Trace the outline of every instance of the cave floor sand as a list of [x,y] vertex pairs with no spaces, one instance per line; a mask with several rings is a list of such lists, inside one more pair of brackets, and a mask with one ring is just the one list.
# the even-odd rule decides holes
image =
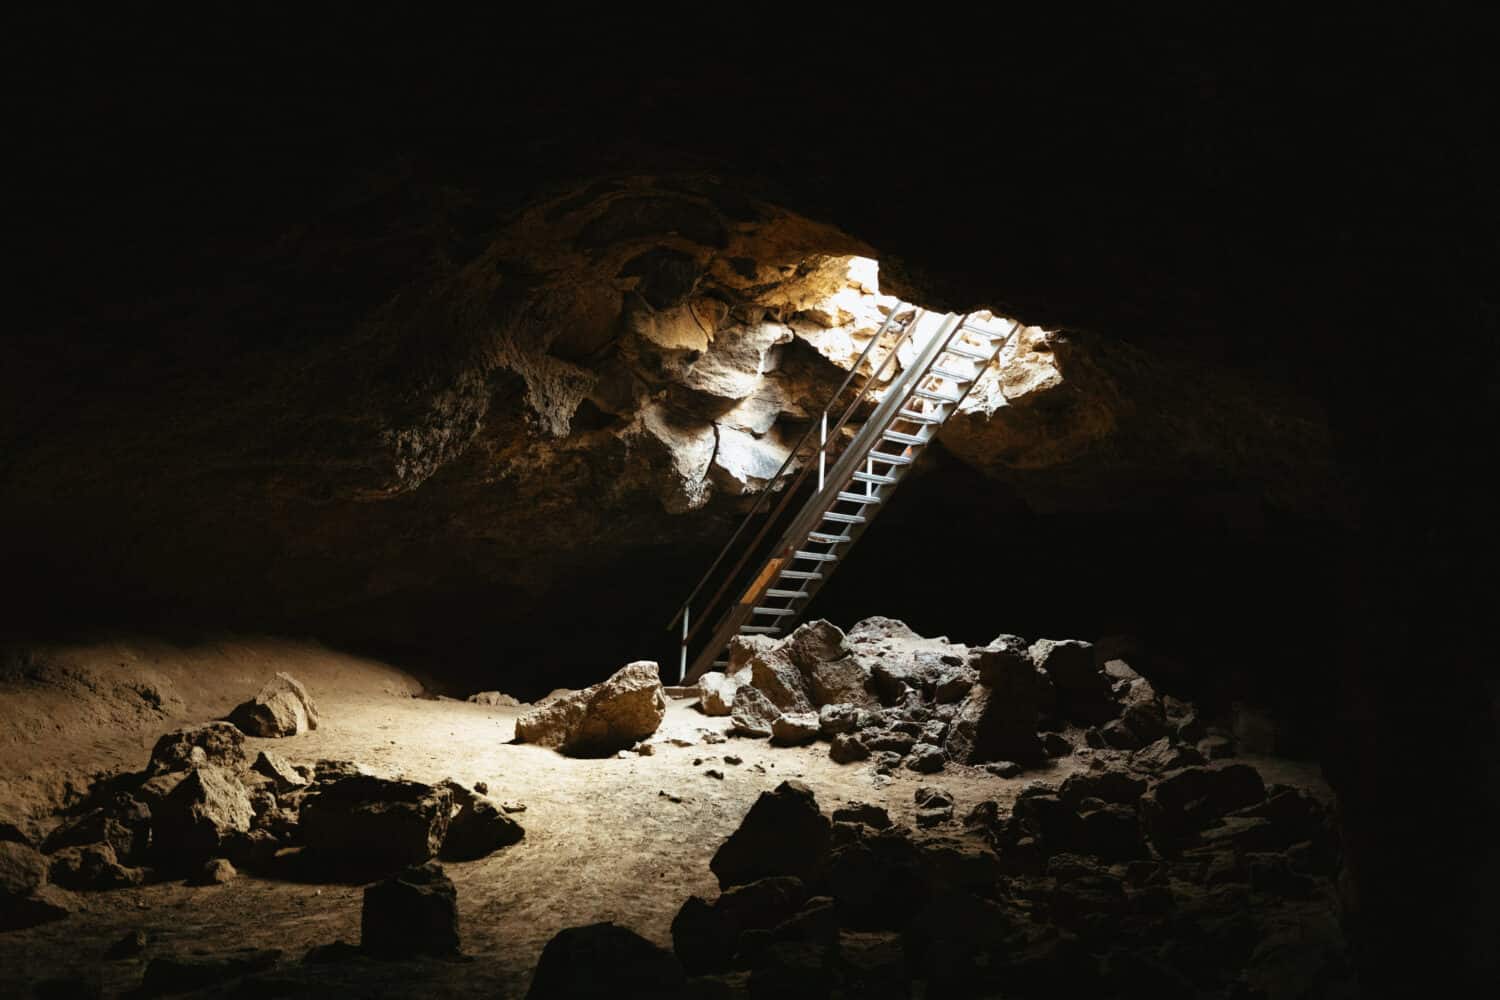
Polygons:
[[[1029,780],[1057,781],[1088,764],[1088,751],[1010,780],[952,764],[941,774],[877,776],[868,763],[840,766],[829,760],[825,743],[786,749],[743,737],[708,745],[703,732],[725,732],[729,719],[705,717],[687,701],[672,700],[650,756],[585,760],[510,742],[519,709],[415,698],[345,684],[319,695],[325,724],[314,732],[284,740],[248,740],[252,749],[273,749],[297,763],[338,757],[360,762],[376,773],[428,781],[487,782],[491,798],[524,802],[525,840],[479,861],[444,865],[457,887],[463,949],[474,961],[296,968],[307,949],[337,940],[358,942],[362,885],[289,883],[244,875],[223,886],[198,888],[177,881],[108,892],[75,894],[79,910],[67,920],[0,936],[0,995],[24,995],[30,983],[67,973],[98,983],[109,996],[136,988],[146,960],[159,955],[222,955],[243,948],[277,948],[290,975],[283,995],[318,992],[370,995],[523,995],[544,944],[561,928],[610,919],[670,948],[670,922],[689,894],[714,898],[719,891],[708,861],[760,793],[791,777],[811,785],[824,812],[855,799],[885,805],[897,823],[913,824],[917,786],[940,785],[957,799],[956,817],[986,798],[1007,806]],[[1267,780],[1321,788],[1315,766],[1256,758]],[[145,930],[151,943],[137,960],[107,961],[104,953],[122,934]],[[724,772],[722,781],[706,775],[710,767]],[[933,834],[960,832],[956,823]]]

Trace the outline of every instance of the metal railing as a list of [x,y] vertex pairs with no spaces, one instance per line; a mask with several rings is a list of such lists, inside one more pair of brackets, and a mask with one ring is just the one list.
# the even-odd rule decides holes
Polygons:
[[[686,674],[688,645],[713,618],[726,593],[786,511],[814,467],[818,470],[817,493],[825,488],[830,444],[874,390],[905,343],[911,338],[927,311],[902,303],[892,309],[821,412],[796,443],[777,472],[766,483],[759,497],[665,628],[670,630],[681,622],[679,680]],[[766,507],[798,457],[809,446],[814,432],[818,432],[817,461],[804,462],[781,494],[781,499],[752,539],[740,548],[740,557],[725,575],[710,598],[700,606],[695,624],[692,609],[694,601],[707,586],[759,514]],[[853,382],[878,344],[899,321],[901,332],[880,363],[869,375],[830,429],[829,419],[843,394]]]

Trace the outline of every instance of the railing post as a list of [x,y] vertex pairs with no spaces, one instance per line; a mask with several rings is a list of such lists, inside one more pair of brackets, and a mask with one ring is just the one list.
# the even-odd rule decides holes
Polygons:
[[826,453],[828,422],[828,416],[826,408],[822,414],[820,430],[819,469],[818,490],[820,494],[824,488],[826,468]]
[[679,685],[684,682],[686,671],[690,612],[690,608],[684,608],[682,619],[682,637],[680,649],[679,676],[678,681]]

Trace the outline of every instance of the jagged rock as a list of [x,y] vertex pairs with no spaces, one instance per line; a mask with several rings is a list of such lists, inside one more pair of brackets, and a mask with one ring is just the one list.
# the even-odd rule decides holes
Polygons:
[[655,733],[666,713],[666,699],[662,689],[657,662],[637,661],[627,665],[601,683],[559,698],[518,718],[516,724],[516,741],[555,748],[566,754],[576,756],[608,756],[631,746]]
[[524,829],[520,824],[506,815],[505,811],[487,798],[474,796],[460,808],[459,812],[452,818],[442,848],[442,856],[445,860],[462,861],[476,860],[520,841],[524,836]]
[[1102,668],[1105,675],[1115,682],[1123,681],[1128,682],[1140,679],[1140,674],[1136,671],[1125,661],[1121,659],[1110,659],[1105,661]]
[[816,740],[819,733],[819,716],[814,713],[789,713],[781,714],[773,723],[771,741],[774,745],[787,746],[802,745]]
[[321,783],[330,783],[347,777],[366,776],[373,776],[365,766],[357,762],[345,760],[329,759],[319,759],[313,766],[313,773],[310,780]]
[[1058,733],[1049,732],[1041,735],[1042,749],[1047,756],[1054,758],[1069,756],[1074,752],[1074,747],[1065,737]]
[[873,707],[879,703],[869,689],[871,682],[870,672],[854,656],[845,656],[836,660],[815,663],[803,669],[807,691],[815,705],[823,705],[839,703],[865,707]]
[[743,884],[774,875],[792,875],[803,878],[811,877],[828,851],[829,821],[819,811],[813,791],[799,781],[784,781],[774,791],[762,793],[746,815],[740,826],[715,853],[710,865],[722,888]]
[[1078,640],[1055,640],[1041,639],[1029,646],[1029,656],[1037,668],[1047,673],[1055,688],[1059,713],[1064,717],[1093,725],[1101,725],[1114,717],[1117,711],[1109,678],[1096,665],[1092,645]]
[[714,905],[715,911],[739,934],[755,930],[769,930],[795,914],[808,898],[807,886],[802,879],[791,876],[774,876],[731,887],[723,892]]
[[910,995],[910,975],[901,935],[894,932],[868,932],[840,930],[837,943],[838,969],[849,996],[882,1000],[906,1000]]
[[47,884],[48,863],[40,853],[28,845],[10,841],[0,841],[0,930],[20,929],[66,917],[71,909],[64,895]]
[[784,640],[782,644],[752,658],[749,665],[750,677],[749,683],[757,689],[779,709],[786,712],[803,713],[815,711],[815,706],[805,686],[805,680],[802,671],[792,659],[787,644],[790,640]]
[[176,730],[160,737],[153,749],[147,771],[154,775],[187,770],[200,764],[216,765],[232,772],[243,771],[250,763],[244,747],[245,734],[233,724],[226,722],[215,722],[199,726]]
[[252,699],[235,707],[228,720],[248,735],[260,737],[284,737],[297,735],[318,728],[319,712],[304,685],[286,672],[278,672]]
[[1021,766],[1014,761],[997,761],[984,764],[983,769],[996,776],[1005,779],[1016,778],[1022,771]]
[[752,634],[748,635],[737,635],[731,638],[727,650],[727,664],[725,672],[727,676],[742,678],[748,676],[745,672],[751,660],[756,656],[770,651],[779,645],[779,641],[767,635]]
[[460,946],[459,925],[455,887],[440,865],[427,863],[408,868],[367,888],[364,893],[361,915],[361,947],[366,953],[382,957],[401,957],[413,955],[449,955],[458,953]]
[[925,743],[917,743],[913,747],[906,761],[906,767],[915,772],[925,774],[935,773],[942,770],[946,763],[946,755],[940,747]]
[[468,697],[467,702],[489,707],[518,707],[523,703],[513,696],[496,690],[476,693]]
[[254,812],[248,793],[235,775],[223,768],[206,765],[194,768],[152,811],[152,851],[164,863],[187,863],[220,853],[235,835],[248,832],[254,819]]
[[859,728],[859,709],[852,705],[839,703],[841,704],[824,704],[819,711],[819,735],[825,738],[831,738],[837,734],[853,732]]
[[[1163,711],[1159,703],[1152,698],[1138,698],[1127,692],[1127,702],[1119,721],[1143,744],[1148,744],[1163,737],[1170,731]],[[1132,682],[1131,692],[1138,686],[1145,685],[1149,687],[1148,683],[1144,679]]]
[[[236,868],[257,872],[265,872],[271,869],[275,861],[277,853],[284,844],[270,829],[258,828],[243,834],[236,834],[225,846],[226,857]],[[291,841],[295,827],[293,823],[289,828],[278,828]]]
[[974,671],[978,681],[985,684],[1009,683],[1011,678],[1025,668],[1032,668],[1033,664],[1025,640],[1018,636],[1002,633],[985,646],[973,648],[968,651],[967,665]]
[[954,704],[963,700],[978,680],[978,671],[965,667],[953,668],[938,681],[934,690],[934,700],[941,704]]
[[1074,774],[1068,777],[1058,789],[1058,796],[1071,807],[1076,808],[1086,799],[1096,799],[1106,803],[1127,805],[1133,808],[1148,788],[1147,781],[1134,775],[1118,770],[1099,770]]
[[887,811],[883,807],[863,802],[849,802],[844,806],[834,810],[832,815],[833,821],[859,823],[876,830],[887,829],[893,825]]
[[1205,763],[1205,757],[1193,748],[1174,744],[1168,737],[1162,737],[1133,754],[1131,761],[1133,766],[1147,771],[1162,772]]
[[782,713],[759,689],[747,684],[736,691],[731,717],[734,731],[742,735],[758,738],[767,738],[772,735],[773,725]]
[[1122,719],[1116,719],[1104,724],[1098,731],[1106,747],[1119,750],[1137,750],[1143,745],[1143,740]]
[[903,759],[903,755],[895,751],[872,751],[871,756],[872,766],[877,774],[885,776],[889,775],[899,767]]
[[77,847],[97,843],[107,843],[118,860],[125,864],[137,864],[144,860],[149,845],[151,812],[147,806],[127,795],[116,796],[108,805],[92,809],[63,823],[49,835],[43,845],[43,851],[50,853],[64,847]]
[[698,695],[700,707],[704,714],[711,716],[726,716],[731,714],[737,690],[742,686],[742,682],[735,677],[712,670],[702,675],[698,682]]
[[50,857],[49,876],[51,882],[64,888],[76,890],[107,890],[141,885],[146,878],[140,869],[124,867],[120,864],[112,847],[107,843],[97,843],[78,847],[61,848]]
[[439,854],[449,829],[454,797],[449,789],[413,782],[358,775],[337,780],[307,798],[301,809],[300,831],[309,850],[334,867],[389,869],[422,864]]
[[991,679],[973,687],[959,707],[946,735],[945,748],[950,759],[958,763],[974,764],[1001,759],[1028,762],[1041,758],[1041,750],[1036,731],[1039,717],[1036,670],[1024,659],[1009,652],[998,653],[994,654],[986,675]]
[[308,779],[279,754],[261,750],[252,766],[252,771],[269,779],[277,792],[286,792],[298,788],[306,787],[309,783]]
[[208,989],[223,983],[269,969],[280,959],[281,951],[272,949],[263,950],[245,949],[225,958],[164,956],[152,958],[147,966],[137,996],[152,997]]
[[1107,805],[1080,813],[1074,844],[1079,850],[1111,862],[1119,862],[1145,857],[1147,852],[1135,807],[1122,805]]
[[901,621],[882,616],[871,616],[855,624],[846,634],[846,638],[852,642],[868,643],[888,639],[917,639],[921,638],[911,628]]
[[1255,805],[1266,799],[1265,788],[1259,772],[1245,764],[1212,765],[1191,767],[1168,774],[1153,784],[1140,801],[1141,816],[1154,844],[1162,851],[1174,851],[1206,825],[1232,811]]
[[690,896],[679,911],[671,926],[674,953],[686,972],[691,975],[700,975],[722,971],[729,968],[735,954],[738,930],[724,914],[698,896]]
[[831,761],[840,764],[848,764],[868,759],[871,753],[870,749],[859,736],[849,733],[841,733],[834,736],[831,742],[829,754]]
[[914,801],[920,807],[951,807],[955,804],[952,795],[945,790],[935,786],[919,786],[914,792]]
[[834,984],[831,955],[823,944],[798,941],[783,941],[769,944],[753,964],[750,980],[750,994],[755,997],[796,996],[812,998],[829,996]]
[[944,741],[949,725],[946,721],[939,719],[934,719],[921,726],[918,735],[919,741],[941,746]]
[[671,997],[680,994],[686,981],[682,966],[672,955],[631,931],[608,922],[563,929],[546,944],[538,962],[527,996],[528,1000],[569,1000],[573,998],[604,995],[621,998]]
[[871,751],[882,751],[894,753],[903,756],[910,752],[916,743],[916,736],[907,733],[896,731],[873,731],[862,734],[862,740]]
[[231,862],[223,858],[215,858],[207,861],[198,869],[193,878],[193,885],[204,886],[226,884],[236,878],[238,873]]

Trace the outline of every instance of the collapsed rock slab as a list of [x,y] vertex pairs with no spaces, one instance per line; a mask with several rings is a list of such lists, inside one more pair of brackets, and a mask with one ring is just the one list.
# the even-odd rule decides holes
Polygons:
[[250,796],[235,774],[223,768],[205,765],[193,769],[152,811],[152,849],[164,864],[177,865],[198,861],[225,852],[236,834],[248,833],[255,818]]
[[335,866],[386,869],[422,864],[439,854],[448,832],[453,809],[452,791],[416,782],[357,775],[340,779],[306,798],[301,810],[300,829],[307,848]]
[[762,793],[747,813],[740,826],[715,853],[710,865],[722,888],[744,884],[775,875],[790,875],[810,879],[829,851],[830,821],[820,812],[813,791],[802,782],[783,781],[774,791]]
[[237,726],[227,722],[212,722],[204,725],[176,730],[163,735],[154,746],[147,770],[155,775],[188,770],[202,763],[224,768],[231,772],[243,771],[249,764],[249,757],[244,747],[245,735]]
[[797,746],[812,742],[818,738],[820,726],[818,714],[809,713],[783,713],[772,724],[771,743],[780,746]]
[[462,861],[478,860],[506,846],[517,843],[524,838],[524,828],[491,800],[475,795],[470,802],[466,803],[452,819],[449,830],[443,844],[442,855],[445,860]]
[[734,732],[754,738],[767,738],[772,735],[774,724],[783,714],[757,687],[746,685],[736,691],[731,717]]
[[994,649],[985,649],[979,660],[987,665],[980,673],[981,681],[970,689],[949,726],[943,745],[949,758],[959,763],[974,764],[998,760],[1030,762],[1040,759],[1043,753],[1037,734],[1039,712],[1037,672],[1028,660]]
[[439,864],[428,863],[411,867],[369,887],[364,892],[361,915],[361,948],[368,954],[379,957],[438,956],[457,954],[461,948],[455,886]]
[[72,911],[66,895],[47,884],[48,866],[46,859],[31,846],[10,841],[0,841],[0,930],[22,929],[65,917]]
[[703,674],[698,681],[698,695],[700,708],[704,714],[711,716],[727,716],[731,714],[737,690],[742,686],[742,681],[735,677],[715,671]]
[[317,728],[320,720],[319,711],[304,685],[289,674],[279,671],[252,699],[239,705],[231,712],[228,720],[248,735],[266,738],[294,736]]
[[255,773],[269,779],[277,793],[283,793],[306,787],[309,783],[308,778],[283,757],[272,752],[260,751],[251,769]]
[[1063,717],[1092,725],[1101,725],[1115,717],[1119,709],[1114,700],[1110,677],[1097,666],[1092,644],[1077,640],[1060,640],[1040,639],[1029,646],[1029,655],[1036,668],[1047,673],[1055,689],[1058,711]]
[[582,690],[561,696],[548,704],[522,715],[516,722],[516,741],[550,747],[570,756],[607,756],[628,748],[655,733],[665,715],[667,705],[656,661],[635,661],[623,667],[605,681]]
[[682,967],[674,956],[629,930],[609,922],[560,930],[544,947],[527,994],[528,1000],[561,1000],[592,996],[636,998],[677,996],[687,981]]
[[62,848],[104,843],[109,845],[122,864],[136,864],[145,859],[150,837],[151,810],[127,794],[119,794],[107,805],[89,810],[64,822],[49,835],[43,845],[44,852],[51,853]]

